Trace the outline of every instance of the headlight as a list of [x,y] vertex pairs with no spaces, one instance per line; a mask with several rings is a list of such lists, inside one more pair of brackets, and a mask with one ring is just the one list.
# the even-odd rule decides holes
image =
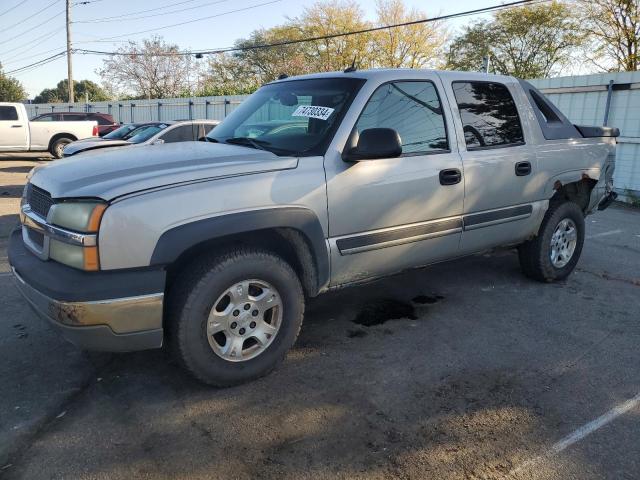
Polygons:
[[51,224],[79,232],[88,233],[94,233],[98,231],[100,222],[103,214],[107,206],[105,203],[92,201],[70,201],[57,204],[52,208],[50,220]]
[[[105,203],[94,201],[78,201],[65,202],[56,204],[52,207],[49,218],[51,224],[62,228],[88,234],[97,234],[103,214],[107,207]],[[77,245],[51,238],[49,246],[49,257],[59,262],[82,270],[91,271],[99,270],[99,257],[97,245]]]

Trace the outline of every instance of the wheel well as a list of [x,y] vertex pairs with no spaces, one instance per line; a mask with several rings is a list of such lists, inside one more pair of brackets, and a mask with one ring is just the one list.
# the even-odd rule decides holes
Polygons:
[[77,139],[74,135],[67,133],[58,133],[53,136],[50,140],[48,148],[50,150],[55,142],[59,140],[59,139],[66,138],[72,141],[76,141]]
[[571,201],[579,205],[583,212],[586,212],[589,206],[591,191],[597,183],[597,181],[586,176],[584,176],[581,180],[564,184],[563,186],[560,181],[556,181],[554,188],[555,192],[550,201],[552,203],[567,201]]
[[170,290],[173,282],[181,270],[201,255],[209,253],[214,250],[237,248],[241,246],[266,249],[281,257],[290,264],[297,274],[302,284],[305,295],[312,297],[316,296],[319,292],[317,265],[308,240],[304,234],[298,230],[291,228],[271,228],[226,236],[205,241],[189,248],[167,267],[167,274],[166,291]]

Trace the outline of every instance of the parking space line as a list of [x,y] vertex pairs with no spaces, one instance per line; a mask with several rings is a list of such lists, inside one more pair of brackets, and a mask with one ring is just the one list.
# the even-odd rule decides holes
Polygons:
[[534,465],[539,462],[550,458],[556,455],[575,443],[583,439],[592,433],[606,425],[620,416],[626,413],[640,405],[640,393],[632,398],[618,405],[599,417],[591,421],[577,429],[554,444],[543,454],[524,463],[520,466],[510,471],[506,478],[508,478]]
[[587,239],[590,239],[602,237],[623,233],[623,230],[617,229],[619,230],[614,230],[586,236]]

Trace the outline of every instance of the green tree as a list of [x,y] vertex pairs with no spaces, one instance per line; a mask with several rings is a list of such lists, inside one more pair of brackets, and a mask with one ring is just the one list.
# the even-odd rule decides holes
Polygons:
[[343,70],[354,62],[358,68],[385,67],[413,67],[436,66],[446,35],[441,23],[419,24],[406,27],[276,46],[267,48],[250,48],[262,45],[329,36],[346,32],[363,30],[376,25],[394,24],[427,17],[423,12],[406,9],[402,0],[377,0],[377,18],[375,24],[367,21],[361,8],[355,0],[332,0],[313,4],[305,8],[300,16],[288,19],[284,24],[272,28],[255,30],[248,38],[237,41],[235,46],[244,50],[228,54],[213,55],[209,58],[208,67],[201,80],[203,93],[229,94],[249,92],[283,74],[291,76],[315,72]]
[[[107,93],[98,85],[94,82],[89,80],[82,80],[80,81],[74,81],[74,94],[76,101],[82,102],[85,98],[85,94],[88,94],[89,101],[102,101],[110,99]],[[68,102],[68,80],[64,79],[59,82],[54,89],[44,89],[34,98],[34,103],[55,103]]]
[[450,43],[448,57],[447,68],[457,70],[480,70],[483,57],[490,56],[491,72],[525,78],[544,77],[558,73],[571,64],[576,49],[585,43],[586,37],[578,20],[569,5],[555,1],[551,3],[503,10],[496,13],[492,20],[478,22],[468,27]]
[[24,89],[20,82],[15,78],[5,75],[2,70],[1,63],[0,66],[0,101],[7,102],[18,102],[23,100],[27,97]]
[[[372,50],[374,54],[373,60],[376,66],[391,68],[414,68],[437,67],[446,39],[447,33],[442,22],[432,22],[428,23],[419,23],[398,28],[393,28],[374,32],[372,36]],[[427,18],[425,13],[415,9],[408,10],[402,0],[377,0],[377,25],[386,25],[397,24]]]
[[603,60],[606,65],[602,69],[617,71],[637,71],[640,66],[640,2],[636,0],[578,0],[575,4],[577,8],[582,14],[582,26],[592,42],[589,49],[588,56],[597,64]]

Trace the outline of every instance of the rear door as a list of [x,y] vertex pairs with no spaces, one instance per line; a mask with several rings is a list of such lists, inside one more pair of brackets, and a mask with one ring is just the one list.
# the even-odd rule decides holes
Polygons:
[[527,138],[522,118],[523,110],[518,108],[514,96],[517,92],[514,84],[500,81],[470,80],[453,80],[449,85],[456,112],[456,128],[462,143],[460,152],[465,171],[464,230],[462,237],[462,252],[466,253],[520,240],[530,233],[530,228],[540,213],[542,206],[537,197],[536,178],[538,171],[536,157],[531,138]]
[[5,105],[7,106],[0,106],[0,148],[11,150],[28,150],[28,135],[27,137],[28,122],[26,118],[20,119],[18,112],[15,106]]
[[[419,80],[392,81],[381,84],[373,92],[365,88],[360,94],[369,97],[353,126],[359,132],[372,128],[394,128],[401,137],[403,152],[400,157],[347,163],[335,152],[329,152],[325,160],[327,183],[330,240],[332,259],[332,285],[342,284],[374,277],[433,262],[457,254],[460,238],[464,188],[462,181],[462,164],[455,145],[448,132],[452,131],[449,109],[445,99],[438,91],[439,78],[427,74]],[[443,173],[450,176],[442,180]]]

